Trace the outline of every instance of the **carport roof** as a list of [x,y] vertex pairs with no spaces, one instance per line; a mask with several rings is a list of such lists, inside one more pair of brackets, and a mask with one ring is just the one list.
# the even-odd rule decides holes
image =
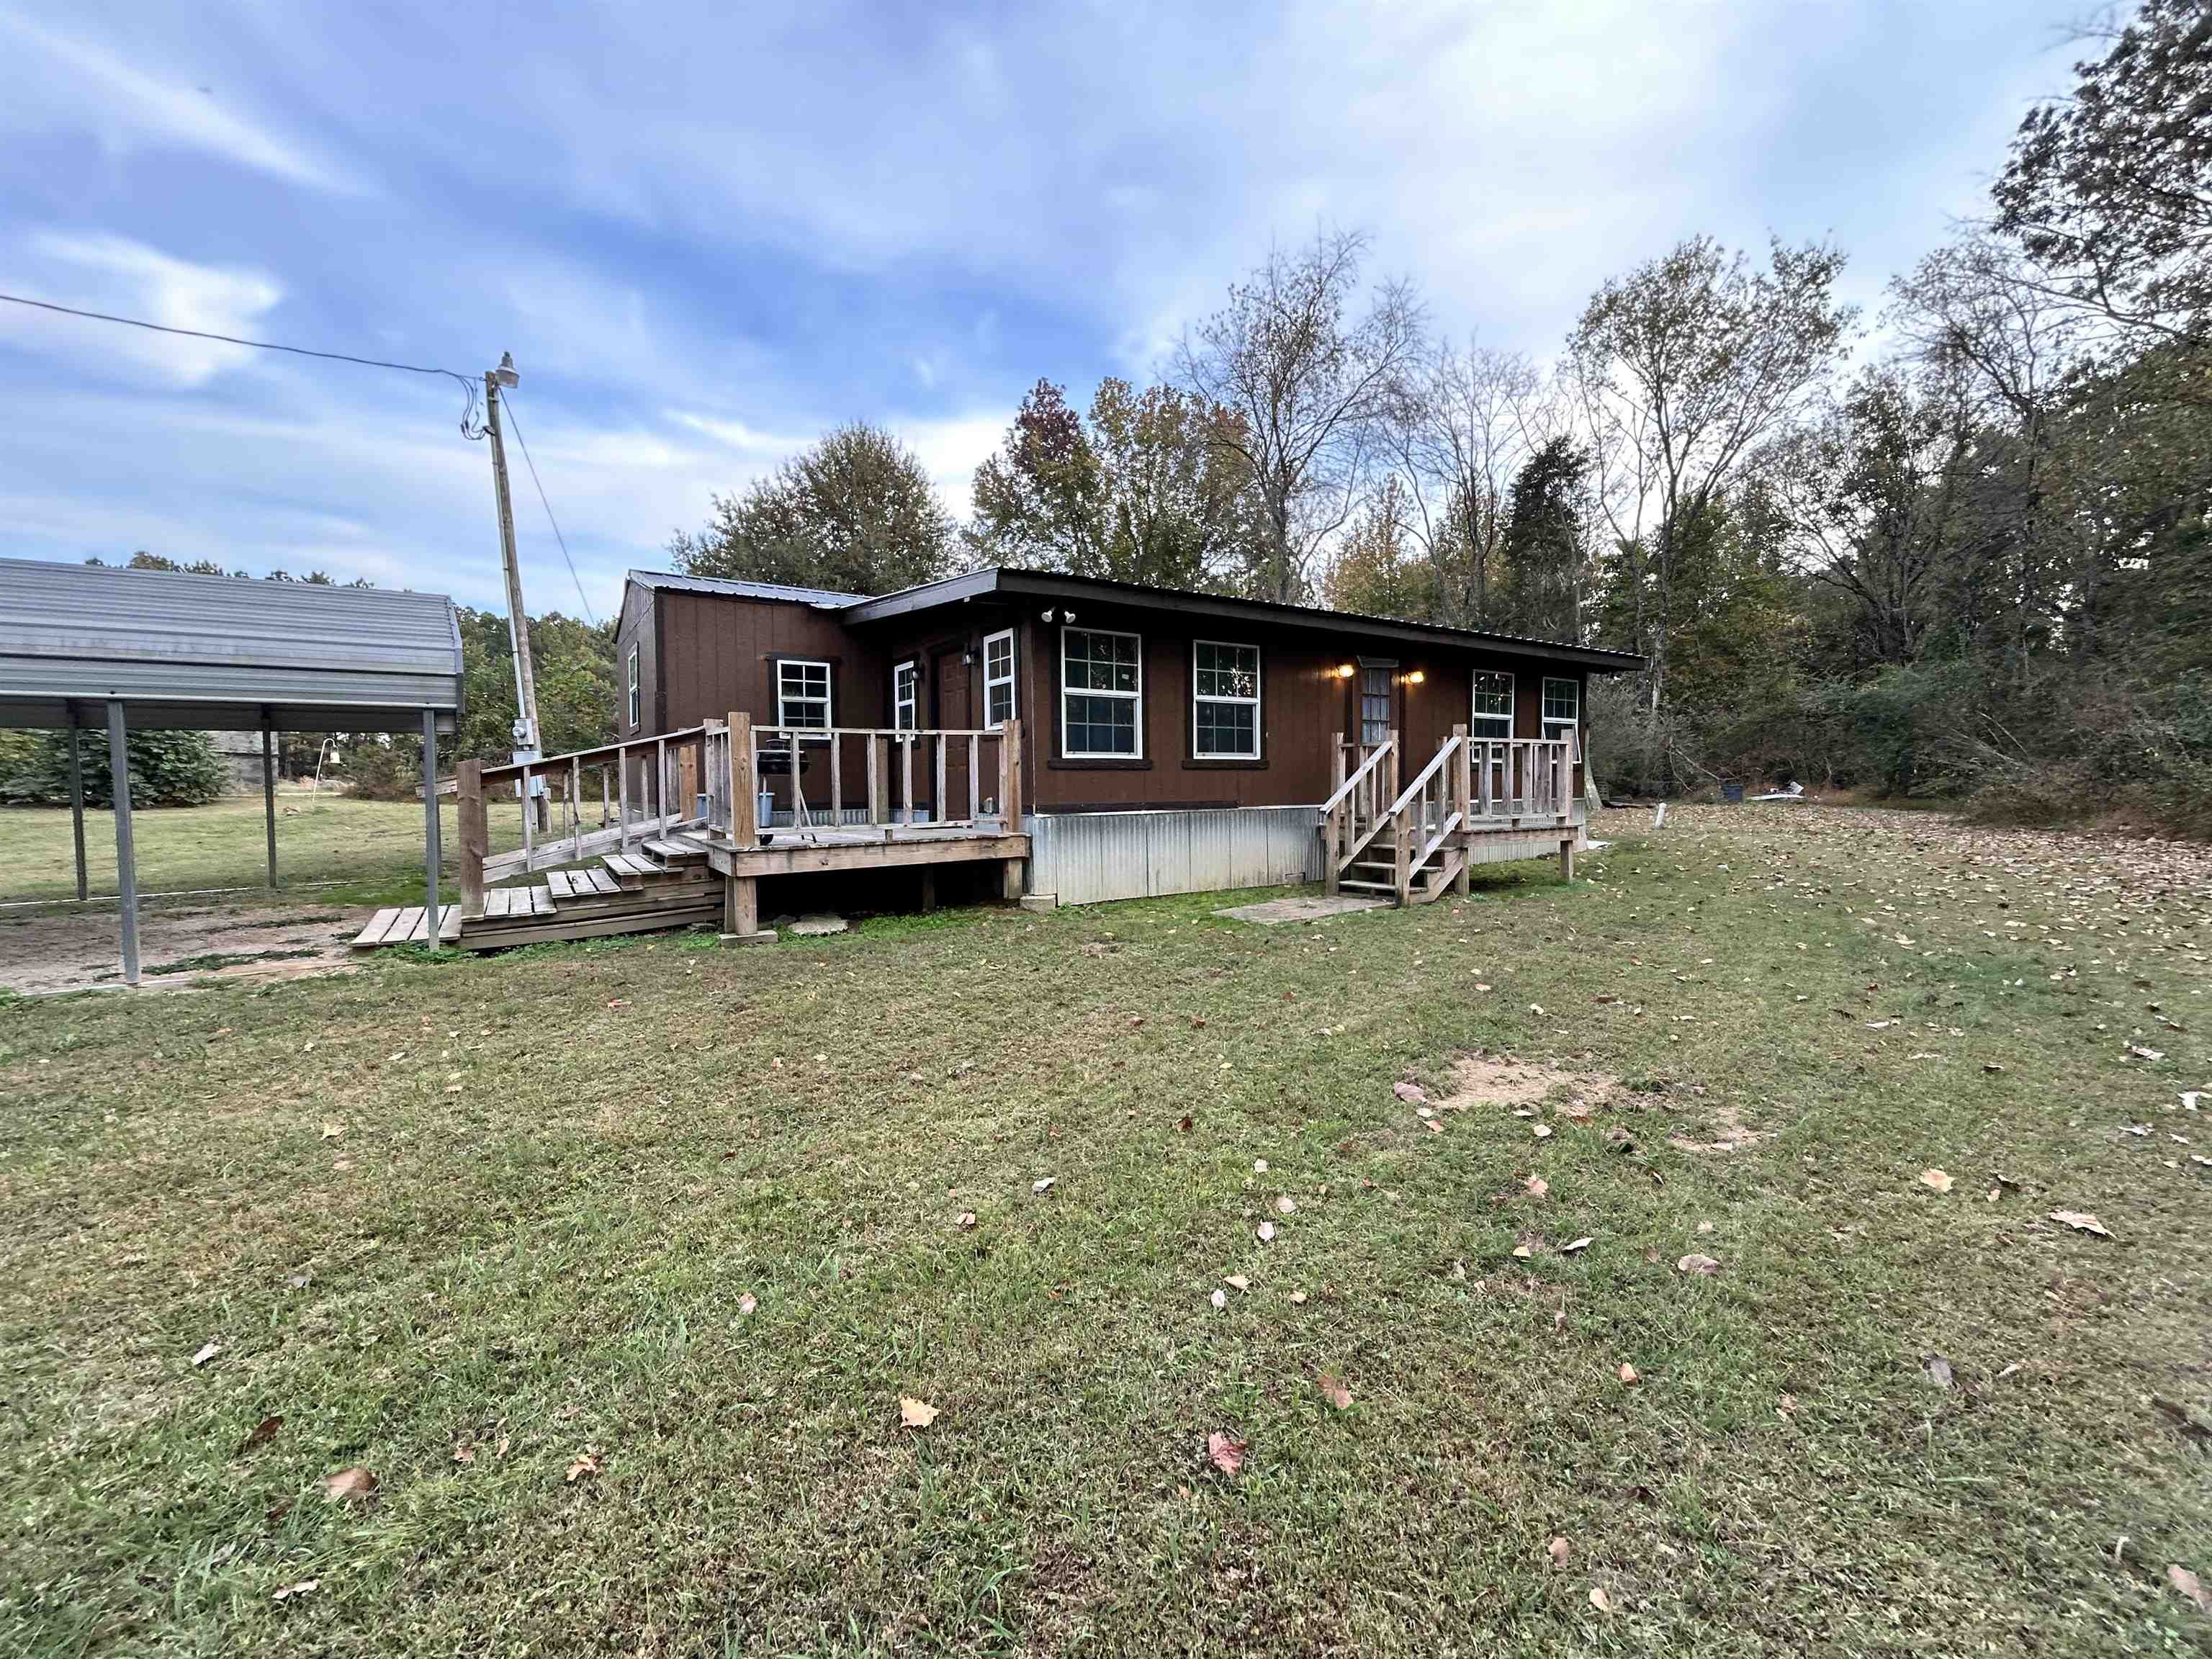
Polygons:
[[121,698],[131,728],[258,729],[265,720],[281,731],[420,731],[426,709],[448,731],[463,708],[463,659],[457,613],[446,595],[0,558],[0,727],[102,726],[107,701]]

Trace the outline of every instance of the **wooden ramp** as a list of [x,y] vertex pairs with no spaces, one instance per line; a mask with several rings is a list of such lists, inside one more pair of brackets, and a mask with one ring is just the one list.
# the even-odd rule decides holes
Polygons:
[[[410,943],[428,943],[425,907],[381,908],[349,943],[354,949],[366,949]],[[465,922],[458,906],[441,907],[440,939],[442,943],[454,943],[462,938]]]
[[[480,951],[721,922],[724,879],[708,868],[706,848],[688,841],[668,837],[650,842],[645,850],[610,853],[592,867],[550,871],[542,881],[485,890],[482,915],[464,916],[458,902],[441,915],[440,940]],[[362,950],[426,939],[422,908],[380,909],[351,943]]]

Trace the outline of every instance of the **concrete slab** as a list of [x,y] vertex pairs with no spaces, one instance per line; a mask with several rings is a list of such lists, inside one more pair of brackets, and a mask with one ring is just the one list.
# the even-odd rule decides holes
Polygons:
[[789,926],[788,931],[793,936],[806,938],[828,936],[842,933],[848,931],[848,923],[841,915],[823,913],[804,915]]
[[717,935],[720,941],[725,944],[751,945],[771,945],[776,942],[779,934],[773,929],[764,929],[750,933],[720,933]]
[[1029,894],[1020,897],[1018,901],[1019,908],[1035,914],[1050,914],[1059,908],[1056,894]]
[[1333,916],[1389,907],[1389,901],[1373,897],[1342,894],[1332,897],[1325,895],[1299,895],[1254,904],[1216,910],[1216,915],[1269,926],[1322,921]]

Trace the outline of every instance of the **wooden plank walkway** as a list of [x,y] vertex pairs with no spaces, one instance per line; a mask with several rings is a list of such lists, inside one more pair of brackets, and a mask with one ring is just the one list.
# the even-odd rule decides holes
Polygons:
[[[366,949],[409,943],[428,943],[425,907],[380,908],[367,926],[350,942],[351,948]],[[465,921],[458,904],[441,906],[440,938],[441,943],[457,942],[462,936]]]

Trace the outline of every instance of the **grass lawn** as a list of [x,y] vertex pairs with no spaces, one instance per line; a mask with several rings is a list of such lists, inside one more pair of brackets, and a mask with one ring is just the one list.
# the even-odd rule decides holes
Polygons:
[[[360,801],[327,789],[282,788],[277,792],[279,878],[283,884],[337,883],[331,899],[357,903],[422,902],[425,814],[420,802]],[[132,814],[135,852],[141,893],[252,888],[266,882],[264,805],[257,794],[227,796],[200,808],[137,808]],[[71,816],[65,808],[0,808],[0,902],[74,898],[76,890]],[[113,896],[117,882],[113,817],[105,808],[86,813],[87,878],[93,894]],[[520,804],[507,800],[487,803],[491,851],[520,846]],[[441,804],[444,881],[458,890],[459,871],[456,806],[449,798]]]
[[[2212,1087],[2212,854],[1963,829],[1929,815],[1752,808],[1616,819],[1622,842],[1564,890],[1546,865],[1492,871],[1470,901],[1271,930],[1215,920],[1218,896],[1036,915],[961,911],[763,949],[640,939],[436,963],[394,956],[349,977],[157,997],[97,996],[0,1004],[0,1342],[7,1365],[0,1652],[645,1654],[2161,1652],[2212,1650],[2212,1621],[2169,1582],[2170,1565],[2211,1575],[2212,1125],[2180,1092]],[[1443,1103],[1477,1049],[1572,1073],[1538,1104]],[[373,1500],[325,1502],[326,1476],[370,1471]],[[1211,1466],[1212,1434],[1244,1443],[1239,1472]],[[2050,1221],[2051,1210],[2094,1212],[2109,1239]],[[902,1395],[936,1408],[928,1427],[902,1427]]]

